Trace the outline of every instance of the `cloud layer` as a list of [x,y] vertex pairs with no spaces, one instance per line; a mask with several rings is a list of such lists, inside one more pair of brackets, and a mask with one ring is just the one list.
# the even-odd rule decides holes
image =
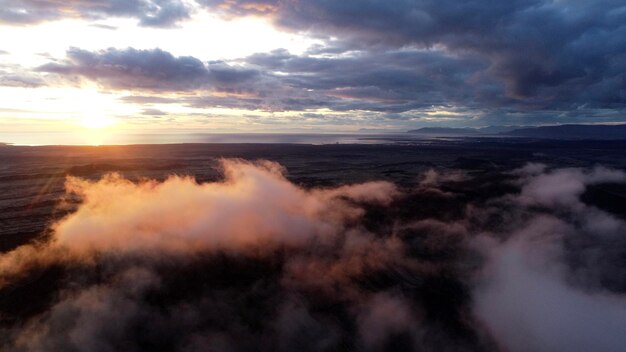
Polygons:
[[[360,350],[494,351],[619,350],[626,342],[621,331],[626,319],[626,276],[620,262],[626,229],[624,220],[581,200],[588,186],[626,182],[626,173],[601,167],[557,169],[538,164],[481,178],[458,170],[428,170],[414,188],[400,188],[388,182],[372,182],[328,188],[305,189],[289,182],[281,165],[267,161],[222,160],[223,180],[199,184],[191,177],[172,176],[162,181],[147,180],[131,181],[114,173],[94,182],[69,176],[66,183],[65,206],[78,202],[76,209],[52,226],[48,237],[0,255],[0,346],[7,351],[65,350],[69,351],[150,350],[199,351],[209,349],[242,350],[261,347],[268,350],[335,350],[343,347]],[[483,199],[466,198],[481,181],[507,192],[488,191]]]
[[69,1],[47,0],[42,1],[34,0],[4,0],[0,12],[0,23],[17,24],[34,24],[40,22],[70,18],[79,18],[96,20],[110,17],[137,18],[142,26],[166,27],[173,25],[177,22],[189,18],[191,9],[183,0],[132,0],[128,1],[106,0],[91,1],[87,0],[73,0]]
[[110,251],[114,252],[135,251],[184,252],[239,249],[247,247],[279,245],[302,246],[313,238],[326,239],[344,230],[345,223],[356,220],[363,212],[348,201],[388,204],[396,193],[394,185],[381,182],[342,187],[337,189],[307,192],[296,187],[283,178],[280,166],[269,162],[255,165],[240,161],[223,161],[222,166],[225,177],[223,183],[198,185],[192,178],[173,177],[162,183],[149,182],[138,185],[112,174],[96,184],[73,178],[69,179],[66,187],[68,191],[79,195],[84,201],[80,209],[54,228],[59,246],[79,251]]
[[204,11],[229,19],[253,16],[268,20],[279,30],[317,39],[318,43],[299,55],[280,49],[222,61],[202,57],[174,56],[165,48],[146,49],[116,48],[89,51],[71,47],[65,56],[40,67],[29,76],[10,74],[0,81],[5,86],[43,87],[45,76],[37,73],[52,73],[47,84],[76,84],[76,78],[95,82],[105,89],[132,92],[136,101],[140,99],[173,103],[201,109],[218,107],[234,109],[292,112],[313,120],[326,117],[316,111],[326,109],[336,113],[350,113],[365,121],[402,124],[402,120],[433,119],[445,124],[508,125],[548,123],[624,121],[626,61],[622,54],[626,49],[626,15],[619,1],[605,0],[599,2],[524,0],[496,3],[484,0],[459,2],[453,1],[343,1],[339,3],[324,1],[233,1],[201,0],[193,2],[143,1],[125,2],[44,1],[8,2],[0,14],[6,23],[33,23],[70,17],[91,20],[113,17],[131,17],[148,26],[168,26],[185,21],[192,13]]
[[[402,1],[391,4],[385,1],[371,1],[364,4],[358,0],[336,3],[324,1],[246,1],[207,1],[207,5],[232,14],[253,14],[271,17],[279,25],[289,29],[313,31],[335,36],[339,35],[352,45],[377,45],[397,47],[412,45],[427,48],[442,46],[452,53],[463,56],[467,51],[476,53],[488,60],[490,73],[499,78],[506,84],[507,94],[513,97],[532,97],[541,92],[578,83],[592,84],[605,73],[615,76],[624,65],[624,61],[616,57],[626,43],[619,39],[626,29],[623,24],[624,15],[619,1],[606,1],[590,3],[572,2],[566,4],[537,0],[510,1],[505,4],[479,0],[460,3],[453,1]],[[597,47],[598,40],[618,39],[610,46]],[[583,71],[586,66],[590,71]]]

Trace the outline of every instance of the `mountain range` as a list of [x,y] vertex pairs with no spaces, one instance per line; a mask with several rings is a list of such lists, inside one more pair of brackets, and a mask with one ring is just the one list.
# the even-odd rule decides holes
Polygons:
[[591,139],[614,140],[626,139],[626,124],[612,125],[571,124],[570,124],[565,125],[545,126],[491,126],[480,128],[457,128],[435,127],[427,127],[408,131],[408,133],[429,135],[434,136],[506,136],[551,139]]

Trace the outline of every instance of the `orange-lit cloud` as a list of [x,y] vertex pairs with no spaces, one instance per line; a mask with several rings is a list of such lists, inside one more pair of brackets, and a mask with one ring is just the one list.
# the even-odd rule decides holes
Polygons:
[[394,186],[388,183],[377,182],[331,189],[304,190],[286,180],[279,165],[269,162],[252,163],[236,160],[223,160],[222,165],[225,179],[221,182],[198,184],[193,178],[173,176],[163,182],[149,181],[134,183],[114,173],[96,182],[70,177],[66,184],[67,191],[82,197],[83,203],[78,211],[53,226],[57,245],[80,251],[130,251],[139,250],[198,251],[210,249],[235,249],[265,243],[283,245],[301,245],[315,236],[323,238],[334,235],[344,227],[346,222],[358,218],[362,210],[350,202],[388,203],[397,193]]
[[[172,176],[162,181],[150,180],[132,181],[114,173],[96,181],[70,177],[66,182],[67,197],[80,200],[76,210],[50,227],[49,236],[0,256],[0,305],[6,312],[6,302],[37,287],[27,309],[7,318],[0,328],[0,346],[9,351],[74,350],[141,350],[154,341],[164,341],[175,350],[193,351],[250,349],[265,342],[270,350],[293,350],[306,343],[316,350],[333,350],[345,345],[357,350],[395,350],[396,343],[408,350],[438,351],[452,346],[473,350],[574,350],[580,346],[610,352],[623,345],[624,305],[619,252],[626,223],[609,213],[581,202],[581,195],[589,184],[626,181],[622,172],[602,168],[553,170],[537,164],[500,175],[518,190],[488,199],[484,204],[460,202],[464,209],[454,216],[455,206],[438,208],[445,214],[431,215],[418,211],[421,202],[451,205],[463,197],[463,184],[475,180],[458,171],[426,171],[418,186],[401,189],[388,182],[373,182],[335,187],[306,189],[289,181],[281,165],[267,161],[222,160],[223,180],[200,183],[190,177]],[[538,194],[537,181],[546,179],[555,184],[573,185]],[[441,191],[453,185],[454,193]]]

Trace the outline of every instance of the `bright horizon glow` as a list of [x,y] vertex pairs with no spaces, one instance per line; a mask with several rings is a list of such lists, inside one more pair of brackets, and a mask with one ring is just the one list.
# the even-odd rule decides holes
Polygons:
[[[260,52],[267,52],[281,48],[298,55],[319,41],[300,35],[282,32],[273,27],[267,20],[251,17],[227,20],[205,11],[196,11],[191,19],[174,28],[155,28],[139,27],[134,19],[103,19],[94,22],[82,19],[68,19],[27,26],[0,25],[3,37],[0,49],[6,54],[0,54],[0,74],[4,71],[13,74],[31,71],[44,64],[64,59],[67,50],[74,47],[90,51],[131,48],[150,50],[158,48],[169,52],[176,56],[193,56],[205,62],[220,60],[234,60]],[[132,91],[106,91],[99,84],[80,81],[72,82],[52,82],[53,86],[29,87],[0,86],[0,94],[3,98],[0,110],[1,132],[12,132],[23,133],[30,131],[73,133],[95,135],[100,131],[108,134],[143,131],[147,127],[159,133],[175,130],[203,129],[207,132],[217,131],[235,133],[255,125],[245,115],[270,116],[267,112],[219,108],[196,108],[178,104],[141,104],[121,101],[124,96],[133,95]],[[163,111],[167,116],[147,116],[141,112],[150,109]],[[177,95],[173,93],[172,98],[177,99]],[[207,119],[202,116],[213,116]]]

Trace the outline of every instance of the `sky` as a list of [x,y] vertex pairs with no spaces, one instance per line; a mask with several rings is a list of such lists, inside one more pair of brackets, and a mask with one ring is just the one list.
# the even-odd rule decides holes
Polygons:
[[279,133],[326,132],[392,132],[427,126],[478,127],[493,125],[544,125],[570,123],[626,123],[626,3],[622,0],[464,0],[340,0],[0,0],[0,141],[17,135],[58,132],[97,135],[104,133],[246,132]]

